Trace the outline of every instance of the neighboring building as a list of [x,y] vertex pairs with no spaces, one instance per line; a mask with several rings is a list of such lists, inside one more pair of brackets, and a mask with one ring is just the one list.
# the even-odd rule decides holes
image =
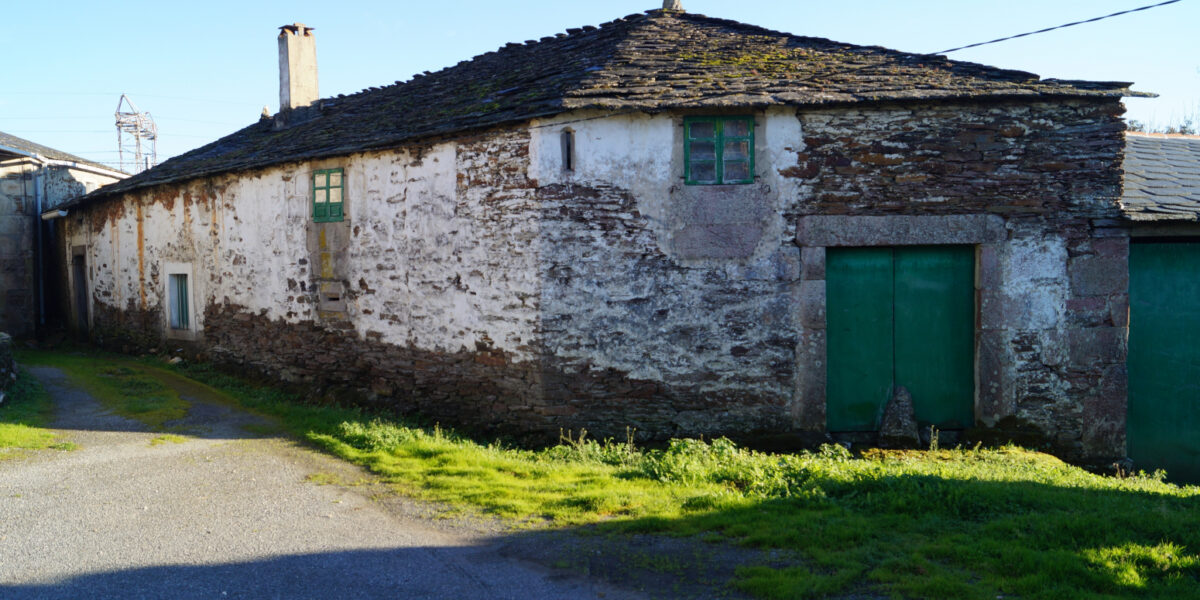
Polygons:
[[1129,453],[1135,464],[1165,468],[1170,474],[1200,483],[1200,343],[1200,227],[1200,136],[1130,134],[1127,138],[1123,206],[1133,223],[1130,256],[1129,395]]
[[836,434],[869,440],[897,387],[910,391],[920,423],[954,431],[975,427],[1031,436],[1069,457],[1095,459],[1125,456],[1128,229],[1120,205],[1126,84],[1055,80],[932,56],[835,43],[672,10],[656,10],[498,50],[407,82],[318,101],[312,33],[302,24],[281,28],[281,113],[72,203],[60,226],[60,248],[81,270],[63,274],[85,302],[69,310],[103,342],[125,346],[188,345],[214,361],[454,424],[552,439],[568,427],[603,436],[729,435],[742,440]]
[[41,240],[37,215],[70,199],[78,197],[126,177],[123,173],[93,162],[0,132],[0,331],[19,337],[34,335],[43,314],[38,288],[44,288],[38,245]]

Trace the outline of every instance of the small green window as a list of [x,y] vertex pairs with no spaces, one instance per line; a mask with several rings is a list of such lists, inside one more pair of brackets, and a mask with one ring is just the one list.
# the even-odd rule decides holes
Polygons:
[[317,222],[341,222],[344,218],[344,174],[342,168],[318,170],[313,171],[313,219]]
[[686,117],[684,122],[685,132],[685,182],[691,185],[744,184],[754,181],[754,118],[749,116],[731,116],[727,117]]

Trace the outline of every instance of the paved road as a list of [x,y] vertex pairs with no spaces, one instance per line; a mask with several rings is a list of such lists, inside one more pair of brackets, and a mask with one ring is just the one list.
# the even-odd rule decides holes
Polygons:
[[0,598],[403,598],[504,599],[574,598],[637,599],[641,594],[501,556],[502,536],[489,535],[485,529],[422,519],[430,508],[402,499],[373,500],[365,487],[319,485],[307,479],[315,473],[351,482],[366,476],[352,466],[278,438],[256,437],[242,429],[257,418],[214,404],[195,403],[185,425],[200,432],[182,443],[151,444],[158,435],[131,421],[105,414],[93,399],[70,385],[61,372],[50,368],[33,369],[58,403],[61,436],[82,446],[73,452],[41,451],[13,460],[0,461]]

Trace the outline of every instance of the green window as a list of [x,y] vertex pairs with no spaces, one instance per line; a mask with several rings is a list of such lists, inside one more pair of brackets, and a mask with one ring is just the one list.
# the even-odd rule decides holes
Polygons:
[[728,117],[686,117],[684,122],[685,132],[685,182],[691,185],[744,184],[754,181],[754,118],[749,116],[732,116]]
[[313,219],[317,222],[341,222],[344,217],[344,174],[342,168],[318,170],[313,171]]

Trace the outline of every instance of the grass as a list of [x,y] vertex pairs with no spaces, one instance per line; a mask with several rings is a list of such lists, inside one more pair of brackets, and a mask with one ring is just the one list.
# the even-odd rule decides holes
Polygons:
[[767,455],[740,448],[727,440],[675,440],[664,450],[641,450],[628,442],[596,441],[579,435],[541,452],[475,442],[438,428],[421,428],[344,409],[304,406],[277,390],[253,386],[194,364],[182,371],[226,391],[254,409],[279,416],[287,429],[338,456],[364,466],[410,495],[495,514],[521,524],[594,525],[601,531],[696,536],[711,541],[792,552],[802,560],[786,565],[760,565],[741,568],[732,586],[761,598],[809,598],[866,593],[911,598],[1163,598],[1200,598],[1200,488],[1165,484],[1160,473],[1116,479],[1094,475],[1047,455],[1013,447],[904,452],[873,451],[857,457],[835,445],[814,453]]
[[[331,453],[365,467],[406,494],[504,518],[517,527],[578,527],[607,534],[654,533],[767,550],[780,558],[739,568],[731,586],[760,598],[815,598],[860,595],[903,598],[1026,599],[1200,598],[1200,488],[1165,484],[1161,474],[1114,478],[1096,476],[1046,455],[1015,447],[896,452],[874,451],[855,456],[838,446],[826,446],[818,452],[783,455],[756,453],[724,440],[676,440],[663,450],[644,450],[627,441],[595,441],[583,435],[565,436],[560,445],[537,451],[477,442],[440,428],[424,428],[343,408],[310,406],[277,389],[252,385],[198,365],[186,364],[172,369],[261,414],[275,415],[284,429]],[[677,572],[686,564],[667,557],[645,563],[652,570]],[[327,474],[313,479],[314,483],[336,483]],[[148,374],[158,372],[144,365],[128,368]]]
[[164,435],[157,436],[148,443],[152,446],[157,446],[167,444],[181,444],[187,442],[188,438],[182,436],[171,434],[166,434]]
[[153,367],[108,355],[27,350],[19,353],[19,359],[25,364],[56,367],[64,371],[73,383],[87,390],[110,411],[117,415],[139,421],[155,430],[163,430],[167,422],[181,418],[186,415],[190,403],[180,397],[178,392],[155,375]]
[[31,450],[48,448],[65,449],[72,449],[74,445],[67,443],[56,443],[54,433],[46,428],[53,417],[53,406],[47,393],[38,381],[23,369],[18,371],[18,378],[8,392],[5,403],[0,404],[0,458],[14,455],[10,451],[14,449],[26,449]]

